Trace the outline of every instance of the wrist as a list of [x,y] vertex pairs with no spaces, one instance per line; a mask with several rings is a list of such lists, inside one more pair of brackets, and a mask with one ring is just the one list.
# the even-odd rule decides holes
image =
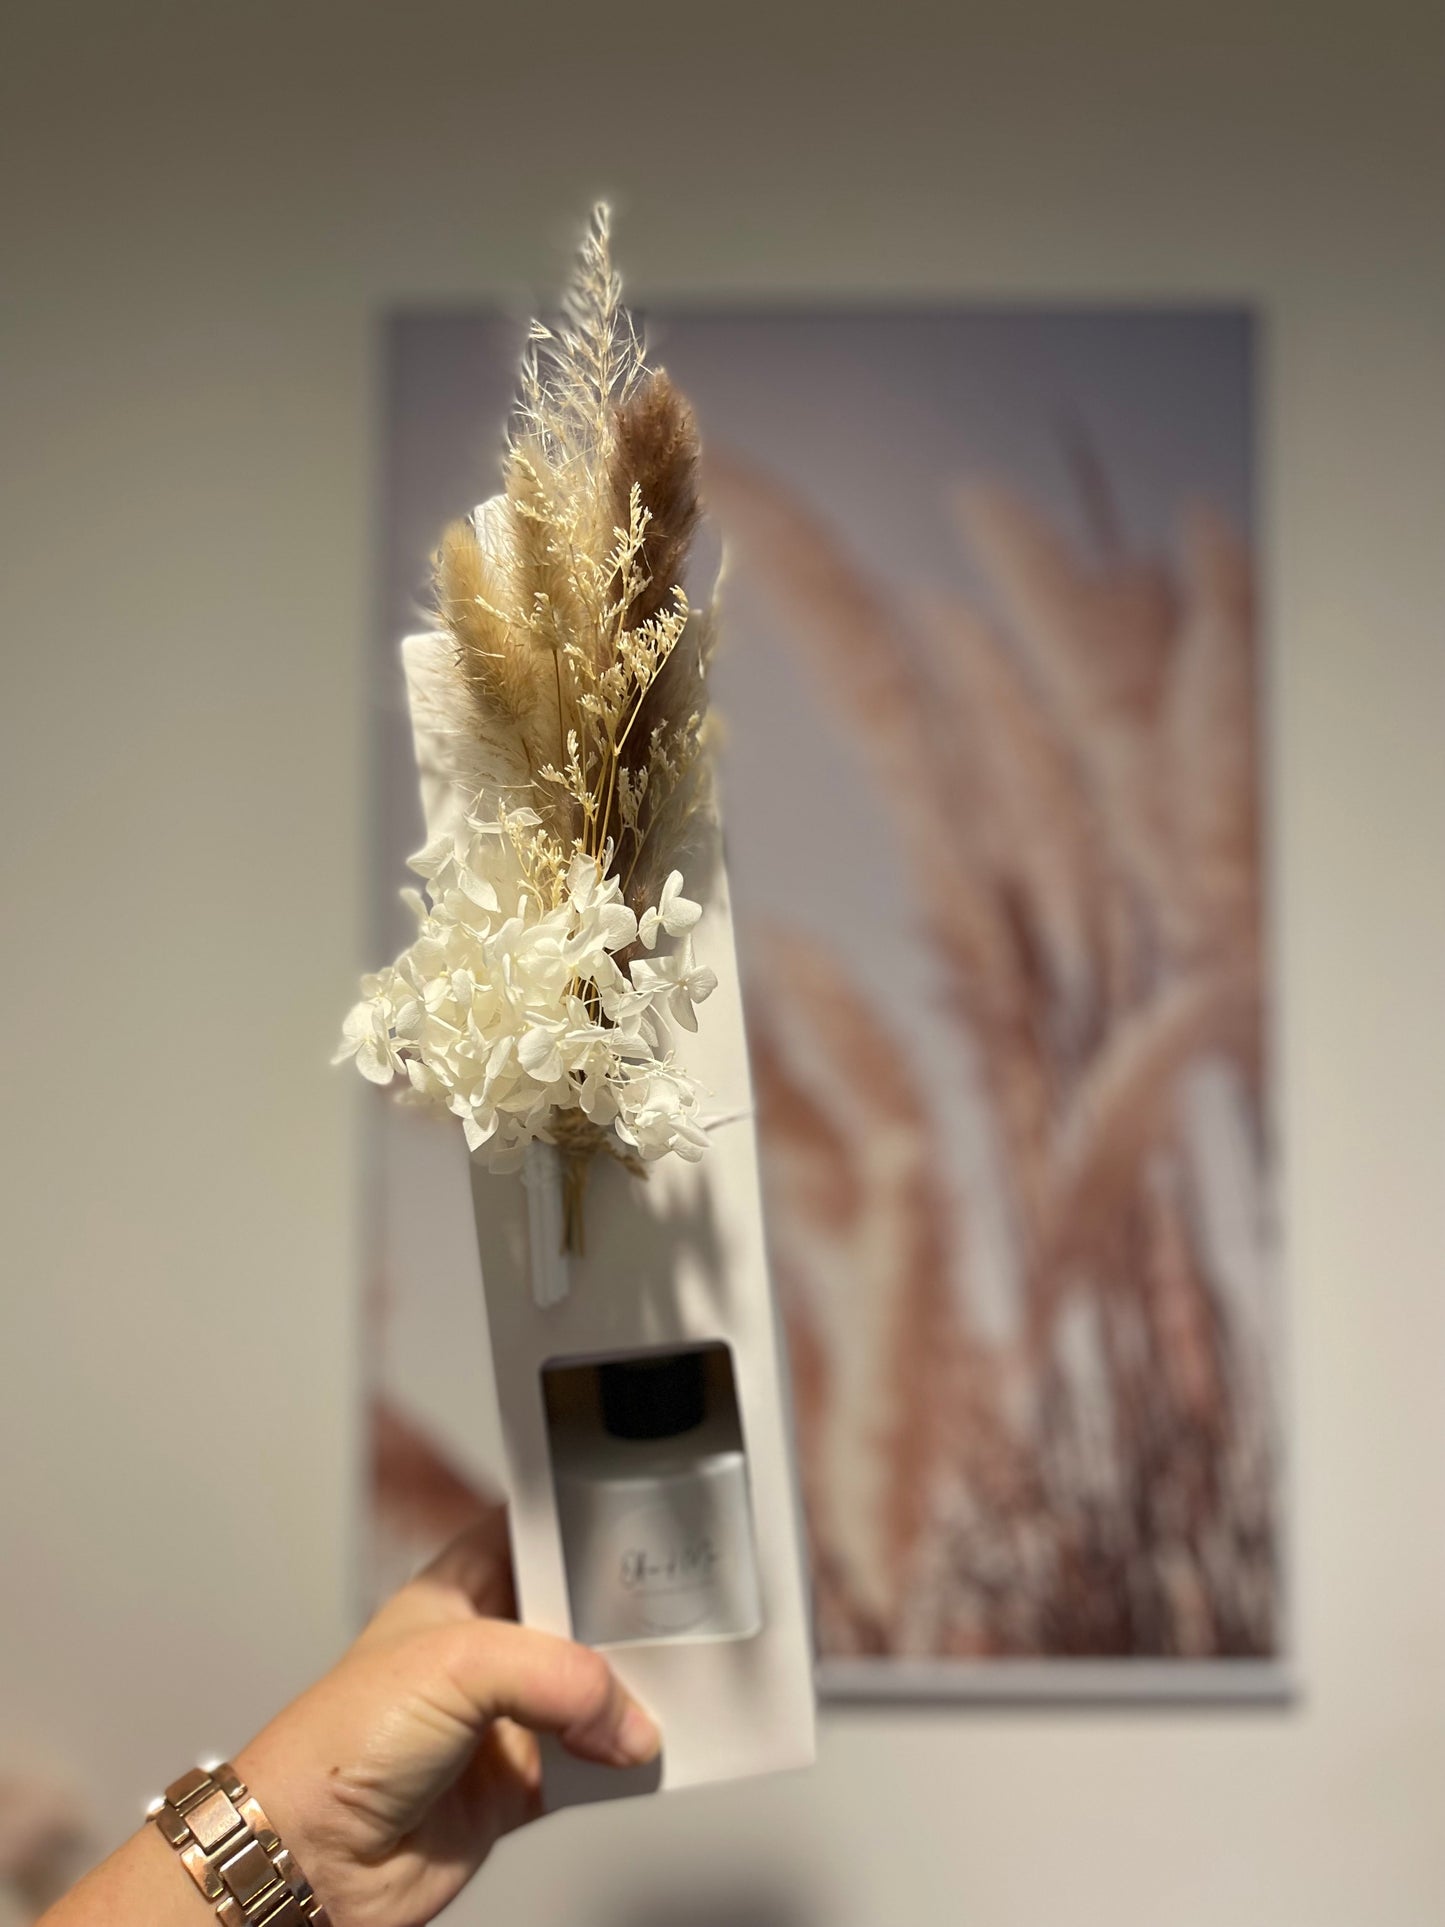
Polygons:
[[214,1926],[214,1911],[154,1827],[145,1824],[44,1914],[38,1927],[116,1927],[117,1922],[144,1921],[147,1927],[205,1927],[208,1920]]
[[265,1813],[274,1831],[285,1844],[310,1879],[313,1862],[324,1857],[317,1775],[299,1768],[291,1749],[270,1745],[265,1731],[234,1756],[235,1769]]
[[322,1907],[331,1927],[351,1927],[364,1910],[358,1907],[357,1847],[347,1834],[344,1809],[338,1809],[335,1793],[336,1774],[299,1747],[284,1718],[264,1730],[233,1758],[236,1771],[254,1794],[281,1840],[286,1844]]
[[184,1773],[153,1803],[149,1816],[154,1830],[170,1847],[197,1890],[209,1904],[220,1927],[331,1927],[292,1845],[284,1840],[247,1779],[230,1762],[219,1762]]

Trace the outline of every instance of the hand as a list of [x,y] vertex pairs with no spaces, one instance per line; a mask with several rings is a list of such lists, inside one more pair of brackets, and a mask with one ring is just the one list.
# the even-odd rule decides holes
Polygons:
[[582,1646],[510,1623],[511,1585],[503,1514],[498,1510],[461,1538],[385,1605],[335,1668],[272,1721],[233,1761],[332,1916],[333,1927],[415,1927],[438,1914],[469,1880],[499,1838],[540,1812],[537,1732],[556,1733],[568,1749],[587,1759],[627,1767],[654,1759],[661,1741],[652,1720],[629,1698],[601,1656]]

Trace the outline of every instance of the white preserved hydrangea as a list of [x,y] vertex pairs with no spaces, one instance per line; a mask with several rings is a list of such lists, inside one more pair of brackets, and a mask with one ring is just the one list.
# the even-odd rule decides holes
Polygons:
[[354,1057],[364,1077],[382,1085],[404,1076],[418,1099],[443,1103],[461,1119],[470,1150],[483,1149],[492,1169],[517,1169],[530,1142],[556,1141],[563,1112],[613,1135],[625,1151],[649,1162],[671,1152],[695,1162],[705,1149],[697,1086],[672,1056],[669,1023],[696,1030],[694,1007],[715,989],[716,974],[694,961],[689,933],[701,909],[681,895],[681,873],[669,875],[656,908],[644,911],[642,941],[651,951],[661,929],[683,941],[673,953],[633,959],[625,975],[616,956],[639,941],[639,922],[593,857],[574,855],[551,904],[533,880],[523,854],[539,819],[519,810],[494,823],[471,819],[429,843],[410,865],[426,882],[426,900],[414,889],[403,893],[417,917],[417,936],[391,966],[362,980],[363,999],[348,1013],[336,1062]]

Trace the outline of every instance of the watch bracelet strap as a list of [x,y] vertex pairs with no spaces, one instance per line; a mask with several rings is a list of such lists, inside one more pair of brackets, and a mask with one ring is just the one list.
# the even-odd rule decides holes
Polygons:
[[330,1927],[326,1912],[289,1850],[282,1843],[253,1794],[228,1762],[192,1770],[171,1784],[147,1814],[177,1853],[203,1895],[212,1903],[222,1927]]

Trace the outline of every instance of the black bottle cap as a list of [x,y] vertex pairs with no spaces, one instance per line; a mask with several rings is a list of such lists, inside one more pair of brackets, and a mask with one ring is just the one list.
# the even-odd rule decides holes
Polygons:
[[616,1438],[634,1440],[659,1439],[680,1435],[701,1424],[706,1412],[703,1353],[693,1352],[604,1364],[599,1373],[604,1430]]

